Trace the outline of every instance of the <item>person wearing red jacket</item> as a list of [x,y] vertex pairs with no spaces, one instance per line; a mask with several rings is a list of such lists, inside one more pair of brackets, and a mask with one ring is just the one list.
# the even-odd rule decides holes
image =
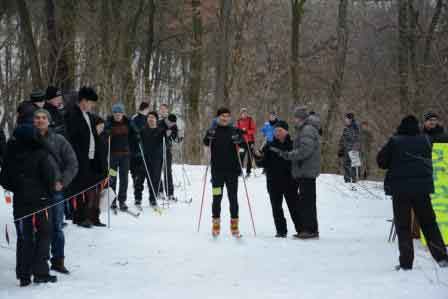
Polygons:
[[255,122],[252,117],[250,117],[246,108],[242,108],[240,113],[240,117],[237,122],[237,126],[243,133],[244,142],[241,146],[240,153],[241,161],[244,165],[244,160],[247,153],[247,161],[246,176],[249,177],[251,173],[254,153],[255,136],[256,130],[256,126]]

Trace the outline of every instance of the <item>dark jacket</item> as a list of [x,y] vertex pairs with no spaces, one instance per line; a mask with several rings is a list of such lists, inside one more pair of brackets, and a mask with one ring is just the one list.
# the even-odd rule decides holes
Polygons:
[[139,143],[141,143],[141,134],[142,130],[146,127],[147,123],[147,116],[144,115],[140,113],[136,113],[130,120],[130,125],[132,133],[131,133],[129,141],[130,150],[132,157],[136,158],[140,158],[141,156],[141,152],[139,147]]
[[3,129],[1,129],[0,132],[0,167],[2,166],[5,153],[6,149],[6,137]]
[[238,148],[243,142],[242,131],[232,126],[221,126],[218,124],[214,131],[214,136],[211,140],[206,136],[203,140],[204,145],[210,146],[211,156],[211,172],[213,177],[223,173],[228,174],[233,174],[237,176],[241,174],[241,167],[239,161]]
[[46,109],[50,114],[51,118],[50,127],[54,132],[63,136],[66,137],[65,115],[65,113],[64,109],[59,109],[47,102],[46,104],[45,102],[44,109]]
[[105,131],[111,136],[111,155],[123,156],[124,155],[129,155],[130,151],[130,141],[131,129],[129,121],[125,116],[120,122],[115,121],[111,115],[107,120],[105,127]]
[[95,162],[96,177],[96,181],[99,181],[106,178],[108,174],[108,135],[104,132],[98,136],[98,141],[96,144],[96,150],[97,152]]
[[98,160],[98,152],[96,144],[98,143],[98,136],[95,127],[95,123],[93,115],[89,113],[88,114],[92,127],[92,131],[95,141],[95,158],[92,162],[89,158],[90,130],[78,105],[75,105],[71,111],[67,114],[66,121],[66,126],[67,138],[72,146],[78,160],[78,166],[79,168],[78,173],[72,184],[71,193],[77,193],[94,184],[97,173],[100,169],[95,169],[94,166]]
[[54,160],[49,153],[38,139],[36,133],[29,133],[34,129],[30,126],[27,132],[21,131],[16,131],[17,134],[10,139],[7,145],[5,160],[0,176],[0,183],[5,189],[14,192],[13,202],[14,218],[16,219],[32,213],[44,208],[51,204],[50,196],[55,184],[55,170],[57,166]]
[[377,162],[379,167],[387,170],[384,185],[385,191],[387,195],[405,194],[432,194],[434,190],[432,160],[431,161],[432,150],[432,146],[429,138],[425,135],[409,135],[398,132],[395,136],[391,137],[387,143],[380,151],[377,156]]
[[292,175],[291,170],[292,165],[291,161],[286,160],[281,157],[276,153],[268,149],[272,147],[280,150],[288,152],[293,149],[293,143],[289,135],[288,135],[286,140],[282,143],[274,137],[273,141],[266,144],[263,148],[261,157],[256,157],[256,162],[259,166],[264,168],[267,178],[268,184],[282,184],[284,181],[292,179]]
[[141,133],[142,142],[143,146],[143,150],[145,154],[145,159],[148,161],[162,161],[163,157],[163,138],[165,134],[164,129],[160,127],[152,128],[146,126]]
[[448,135],[445,131],[443,127],[439,126],[437,126],[437,127],[431,130],[424,130],[424,133],[429,136],[432,143],[448,143]]
[[360,130],[358,124],[353,120],[350,126],[346,126],[343,131],[343,133],[340,139],[339,144],[339,151],[340,155],[343,153],[347,154],[350,151],[355,150],[359,150],[360,144]]
[[164,129],[165,133],[165,142],[168,149],[168,150],[171,149],[173,143],[179,142],[178,141],[178,129],[177,125],[174,125],[170,128],[169,128],[167,123],[167,119],[163,119],[159,121],[159,126]]
[[23,124],[31,125],[33,124],[34,114],[35,111],[39,109],[40,108],[33,103],[34,102],[28,101],[24,101],[18,106],[17,113],[17,117],[16,126],[25,125]]

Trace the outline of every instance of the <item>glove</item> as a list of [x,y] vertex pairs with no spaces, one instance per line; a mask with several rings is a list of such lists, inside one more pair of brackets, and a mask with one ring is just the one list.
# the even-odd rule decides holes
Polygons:
[[208,131],[207,129],[206,137],[207,139],[212,140],[216,137],[215,136],[216,133],[214,129],[209,129]]
[[339,150],[338,153],[338,158],[343,158],[344,156],[344,151],[343,150]]

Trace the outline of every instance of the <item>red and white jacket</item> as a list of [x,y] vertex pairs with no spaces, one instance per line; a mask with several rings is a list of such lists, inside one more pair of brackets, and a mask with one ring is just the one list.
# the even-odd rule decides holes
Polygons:
[[247,118],[242,118],[238,119],[237,124],[237,128],[238,128],[243,131],[243,135],[245,142],[250,143],[254,143],[255,141],[256,127],[255,121],[250,117],[245,117]]

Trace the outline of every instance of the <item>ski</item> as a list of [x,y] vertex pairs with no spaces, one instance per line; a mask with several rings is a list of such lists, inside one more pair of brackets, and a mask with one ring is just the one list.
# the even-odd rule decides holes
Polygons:
[[130,215],[136,218],[138,218],[140,216],[141,212],[135,212],[128,209],[129,210],[120,211],[122,212]]

